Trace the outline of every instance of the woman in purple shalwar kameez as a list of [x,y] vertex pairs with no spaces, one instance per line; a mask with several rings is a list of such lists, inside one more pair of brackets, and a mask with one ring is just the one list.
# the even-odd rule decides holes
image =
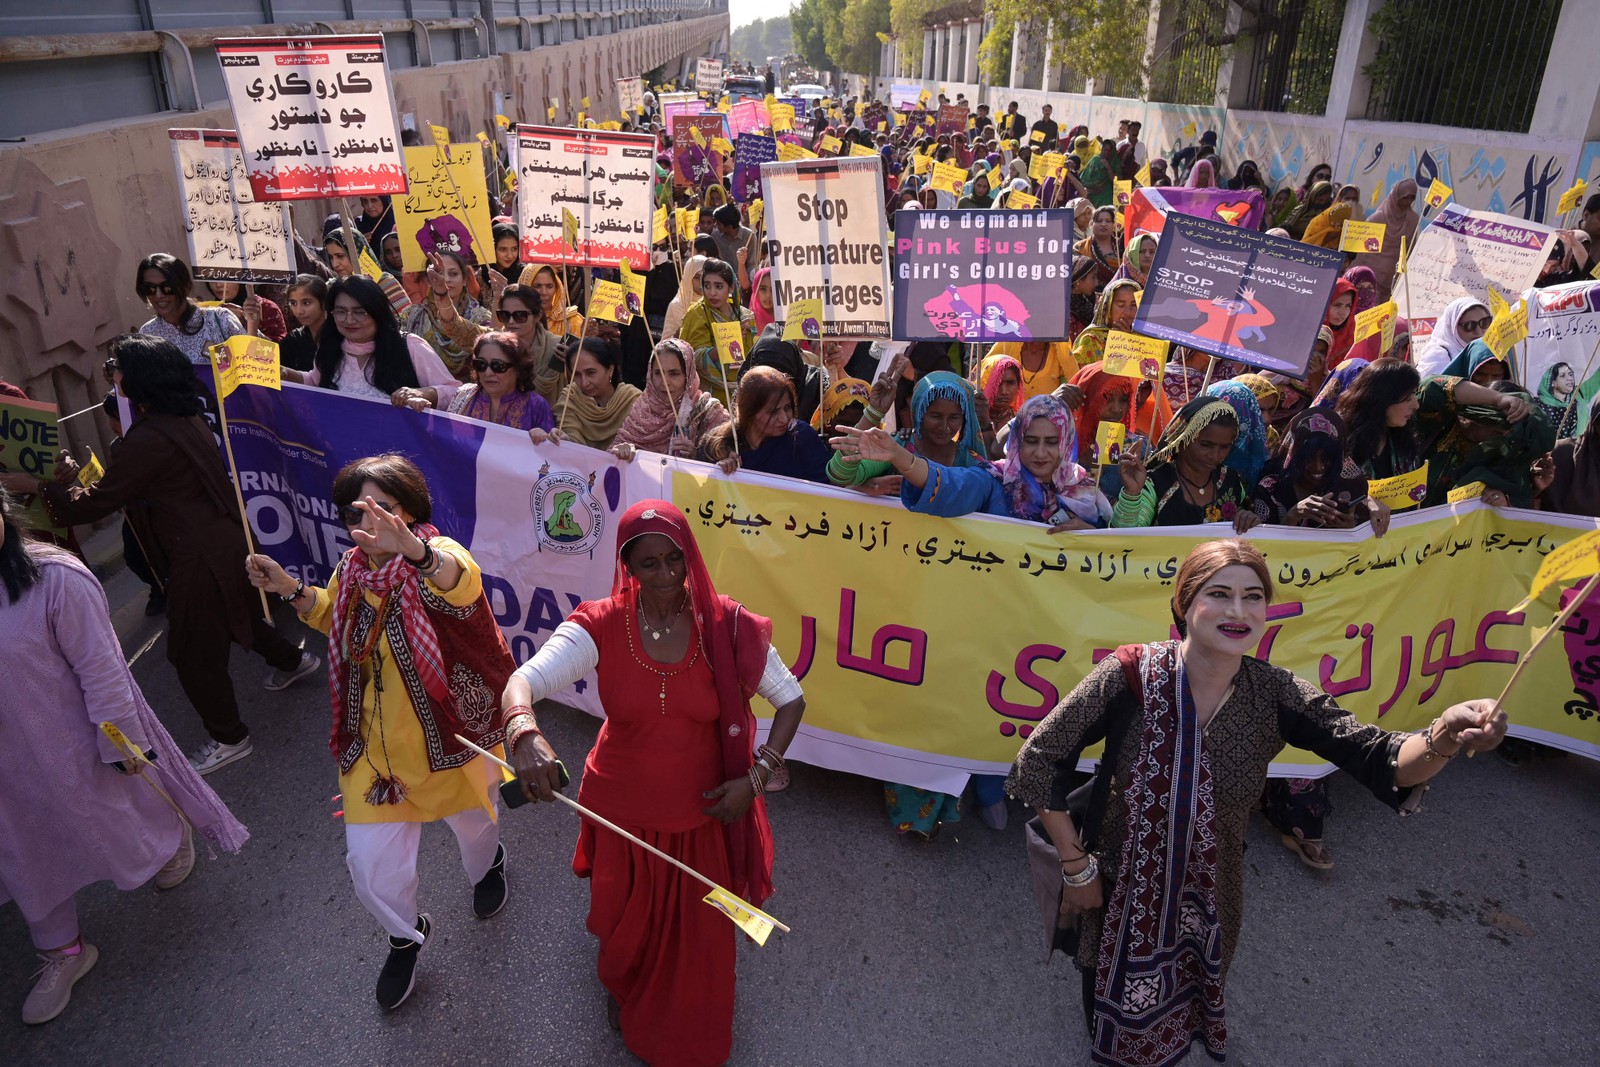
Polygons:
[[[236,852],[249,836],[190,765],[146,703],[123,658],[101,586],[83,564],[66,552],[24,540],[10,497],[0,491],[0,672],[6,682],[0,689],[0,905],[15,899],[44,964],[22,1010],[25,1023],[45,1023],[65,1009],[73,984],[96,963],[98,951],[80,937],[75,901],[77,890],[104,879],[130,890],[154,877],[159,888],[172,888],[187,878],[195,859],[190,826],[215,845]],[[108,721],[155,762],[145,776],[126,774],[123,754],[98,727]],[[156,785],[182,810],[184,818],[151,786]]]

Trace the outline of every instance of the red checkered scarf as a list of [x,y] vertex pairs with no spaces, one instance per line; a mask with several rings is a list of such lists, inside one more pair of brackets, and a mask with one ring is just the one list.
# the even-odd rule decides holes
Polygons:
[[[421,579],[415,567],[398,553],[377,570],[372,568],[367,554],[358,546],[346,552],[334,608],[335,633],[329,643],[329,686],[335,708],[343,707],[347,671],[351,662],[358,662],[361,652],[348,647],[355,624],[356,608],[370,591],[384,600],[375,628],[374,643],[381,638],[390,597],[398,591],[404,632],[417,673],[430,697],[439,704],[449,706],[450,694],[438,637],[422,599]],[[411,529],[425,544],[440,535],[437,529],[421,522]]]

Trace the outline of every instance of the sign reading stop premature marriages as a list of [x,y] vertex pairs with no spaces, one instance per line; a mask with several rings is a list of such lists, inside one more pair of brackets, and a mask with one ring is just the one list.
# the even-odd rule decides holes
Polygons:
[[825,339],[889,339],[893,317],[880,158],[848,157],[762,164],[761,175],[768,233],[767,250],[772,269],[775,319],[785,321],[788,307],[794,301],[812,299],[822,301]]

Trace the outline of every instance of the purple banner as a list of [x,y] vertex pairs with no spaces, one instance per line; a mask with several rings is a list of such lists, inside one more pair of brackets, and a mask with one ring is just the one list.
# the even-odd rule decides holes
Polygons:
[[774,137],[745,133],[740,135],[735,146],[735,158],[732,179],[732,195],[737,202],[747,204],[761,197],[760,164],[778,160],[777,143]]
[[931,210],[896,213],[894,297],[894,338],[904,340],[1008,341],[1067,339],[1074,213],[1064,210]]
[[1271,236],[1208,219],[1178,214],[1168,216],[1138,309],[1133,331],[1236,361],[1298,377],[1302,375],[1344,262],[1344,253]]

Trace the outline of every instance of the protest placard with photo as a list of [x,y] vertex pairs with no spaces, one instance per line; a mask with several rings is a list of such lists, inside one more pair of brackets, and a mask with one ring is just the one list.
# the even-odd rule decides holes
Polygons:
[[882,340],[891,337],[892,316],[881,159],[847,157],[764,164],[761,169],[767,224],[767,255],[772,266],[774,318],[785,319],[791,301],[814,298],[823,301],[825,338]]
[[480,146],[476,144],[453,144],[448,153],[433,145],[405,149],[409,191],[403,196],[392,199],[395,230],[400,242],[403,271],[424,272],[428,266],[426,255],[436,251],[455,251],[480,264],[494,261],[490,206]]
[[[655,145],[654,135],[536,126],[518,126],[517,168],[523,189],[538,189],[538,195],[518,197],[523,261],[614,266],[626,259],[635,268],[649,267]],[[572,212],[579,222],[579,237],[576,252],[564,240],[562,209]]]
[[403,193],[406,189],[405,168],[382,35],[291,38],[224,38],[215,43],[253,194],[257,200],[287,200]]
[[1064,340],[1069,337],[1068,302],[1061,296],[1071,280],[1073,213],[1065,210],[928,210],[896,213],[894,280],[894,338],[905,340],[955,340],[970,341]]
[[[670,123],[673,139],[673,179],[676,186],[703,189],[718,181],[723,171],[723,156],[712,145],[713,140],[723,139],[726,132],[725,117],[719,113],[674,116]],[[700,133],[698,139],[692,131]]]
[[1588,428],[1590,403],[1600,392],[1600,291],[1600,282],[1586,281],[1526,292],[1528,338],[1523,347],[1526,361],[1512,360],[1521,364],[1513,380],[1523,383],[1556,425],[1558,436],[1579,436]]
[[284,284],[296,274],[291,222],[286,204],[257,201],[252,193],[238,139],[234,131],[198,129],[169,129],[183,208],[191,271],[196,280]]
[[1395,280],[1393,291],[1409,324],[1414,349],[1431,333],[1439,315],[1448,304],[1463,296],[1483,300],[1491,283],[1503,292],[1521,292],[1533,286],[1556,238],[1553,230],[1537,223],[1487,211],[1469,210],[1452,201],[1417,236],[1409,254],[1407,276]]
[[732,195],[737,202],[747,204],[761,197],[761,164],[779,160],[778,145],[774,137],[745,132],[739,136],[735,149],[732,179]]
[[1168,217],[1134,323],[1134,331],[1206,352],[1212,355],[1295,376],[1302,375],[1345,259],[1342,253],[1203,218],[1175,214]]

